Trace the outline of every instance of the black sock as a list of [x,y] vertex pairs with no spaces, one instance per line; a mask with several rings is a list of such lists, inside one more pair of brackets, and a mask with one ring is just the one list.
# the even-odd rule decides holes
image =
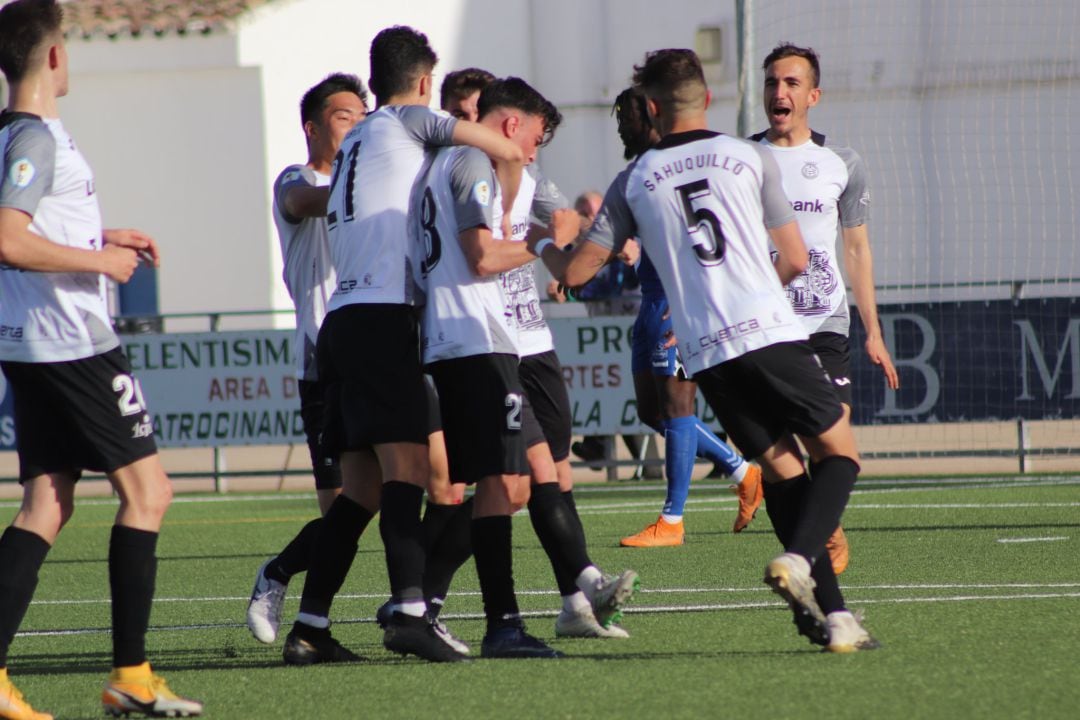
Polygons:
[[558,483],[546,483],[532,486],[528,508],[533,527],[552,564],[560,594],[564,596],[577,592],[575,581],[583,569],[592,564],[588,556],[580,523],[564,501]]
[[158,533],[114,524],[111,534],[108,559],[109,579],[112,598],[113,667],[127,667],[139,665],[146,661],[145,640],[153,599],[157,565],[155,554]]
[[840,519],[858,475],[859,467],[852,459],[841,456],[830,456],[817,463],[811,463],[810,468],[811,481],[803,497],[798,523],[788,549],[809,559],[811,564],[825,553],[826,542],[840,524]]
[[433,508],[445,508],[450,510],[441,525],[441,532],[439,536],[429,539],[425,570],[423,580],[423,590],[430,612],[434,615],[439,614],[434,605],[436,600],[440,611],[454,576],[459,568],[468,560],[472,553],[471,530],[473,497],[463,503],[451,506],[434,506],[429,503],[425,519],[425,529],[427,529],[427,520]]
[[287,585],[293,576],[308,569],[311,558],[311,553],[322,519],[321,517],[309,521],[274,559],[267,564],[264,574],[268,578]]
[[424,534],[420,514],[424,491],[420,487],[399,481],[390,481],[383,484],[380,514],[380,532],[384,545],[392,597],[397,602],[423,601],[423,576],[425,564]]
[[0,537],[0,668],[6,667],[8,650],[33,596],[38,580],[38,572],[51,546],[41,537],[35,533],[15,527],[9,526]]
[[317,527],[310,555],[310,561],[300,605],[300,612],[327,618],[334,596],[340,589],[355,557],[360,536],[374,515],[357,503],[343,495],[338,495]]
[[472,541],[477,572],[489,631],[509,621],[516,621],[519,617],[519,610],[514,589],[512,553],[512,522],[510,516],[493,516],[473,519],[471,523]]
[[439,540],[447,524],[453,516],[460,504],[452,504],[448,505],[433,503],[429,497],[425,505],[422,522],[424,531],[425,549],[429,552]]
[[846,609],[842,594],[828,554],[826,553],[812,565],[811,576],[816,584],[814,596],[825,615]]
[[785,550],[789,548],[798,520],[804,492],[809,483],[809,477],[804,473],[794,478],[778,482],[763,482],[763,491],[766,512],[773,526],[774,533]]

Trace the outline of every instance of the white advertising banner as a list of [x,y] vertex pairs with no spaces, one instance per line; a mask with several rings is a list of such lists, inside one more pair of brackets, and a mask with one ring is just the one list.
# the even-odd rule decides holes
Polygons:
[[[305,443],[292,355],[293,330],[259,330],[204,333],[121,335],[121,345],[141,386],[153,421],[157,440],[160,447],[201,447]],[[549,319],[571,400],[574,434],[601,435],[642,432],[638,419],[631,370],[630,343],[633,315]],[[0,449],[14,449],[16,439],[8,394],[0,377]],[[696,411],[707,424],[715,425],[715,418],[699,394]]]
[[199,447],[304,443],[298,386],[292,356],[293,330],[266,330],[185,334],[121,335],[121,345],[142,388],[153,421],[158,444],[162,447]]

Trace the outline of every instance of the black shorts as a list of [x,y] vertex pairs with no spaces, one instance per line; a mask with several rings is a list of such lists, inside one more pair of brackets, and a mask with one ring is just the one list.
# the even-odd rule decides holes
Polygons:
[[324,443],[327,454],[338,455],[341,451],[358,450],[381,444],[407,442],[427,445],[427,396],[419,356],[419,336],[416,310],[412,306],[392,304],[354,304],[332,311],[324,320],[317,340],[317,358],[319,378],[327,386],[327,406]]
[[427,396],[427,431],[429,435],[442,431],[442,424],[438,394],[435,388],[434,381],[427,373],[424,377]]
[[550,447],[553,459],[558,462],[569,458],[572,429],[572,413],[568,394],[559,359],[554,350],[523,357],[519,367],[520,380],[544,437]]
[[0,362],[13,396],[15,429],[21,482],[49,473],[68,472],[78,478],[83,470],[109,473],[157,453],[152,421],[140,387],[123,352],[117,348],[95,356],[73,361],[45,363]]
[[809,340],[811,346],[820,359],[823,367],[842,402],[851,407],[853,400],[850,373],[850,342],[847,336],[832,332],[818,332],[810,335]]
[[325,452],[322,440],[326,403],[326,388],[322,382],[300,380],[299,391],[301,406],[301,416],[311,460],[316,490],[342,488],[342,479],[337,455],[329,455]]
[[836,392],[809,343],[800,341],[774,344],[751,352],[698,373],[693,376],[727,433],[747,458],[756,458],[788,433],[810,437],[819,435],[834,425],[842,417],[843,410]]
[[523,429],[525,411],[523,391],[518,377],[518,356],[506,354],[484,354],[438,361],[427,366],[438,391],[451,482],[473,484],[488,476],[510,474],[529,474]]

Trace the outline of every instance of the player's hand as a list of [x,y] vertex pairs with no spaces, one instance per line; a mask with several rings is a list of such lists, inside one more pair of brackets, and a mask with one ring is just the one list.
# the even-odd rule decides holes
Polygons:
[[550,236],[554,241],[556,246],[561,249],[571,244],[578,237],[580,225],[580,215],[572,209],[565,208],[553,211],[549,228]]
[[664,349],[669,349],[677,345],[678,340],[673,330],[669,330],[663,336],[665,341],[663,345]]
[[887,384],[890,389],[895,390],[899,388],[899,381],[898,374],[892,361],[891,356],[884,344],[883,339],[879,336],[868,337],[865,343],[865,347],[868,357],[872,363],[881,367],[884,373]]
[[640,257],[641,252],[639,243],[633,239],[627,239],[623,246],[622,250],[617,257],[625,264],[632,267],[636,265]]
[[104,243],[134,249],[138,254],[141,261],[153,267],[159,267],[160,263],[159,249],[155,240],[141,231],[134,229],[106,229],[103,233]]
[[566,302],[566,296],[565,289],[561,283],[553,279],[547,284],[547,295],[550,300],[560,303]]
[[107,242],[98,256],[102,266],[100,271],[116,282],[125,283],[131,278],[139,263],[138,251],[133,248]]

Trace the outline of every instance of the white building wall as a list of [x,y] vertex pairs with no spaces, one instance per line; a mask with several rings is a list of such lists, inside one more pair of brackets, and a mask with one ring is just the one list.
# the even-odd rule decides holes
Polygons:
[[[647,49],[692,46],[698,26],[718,25],[724,36],[724,64],[710,70],[713,128],[735,131],[735,3],[710,0],[413,0],[393,4],[366,0],[279,0],[248,14],[229,32],[160,38],[71,40],[72,94],[62,104],[65,120],[95,168],[108,223],[143,226],[161,240],[166,258],[161,280],[163,312],[288,307],[270,215],[270,184],[281,167],[306,157],[297,108],[302,92],[327,73],[344,69],[368,78],[368,44],[378,29],[399,22],[425,30],[441,57],[438,75],[470,64],[525,77],[560,106],[566,118],[553,145],[541,152],[540,165],[572,197],[586,188],[603,189],[624,163],[609,106]],[[812,116],[814,127],[860,151],[873,175],[874,201],[871,229],[878,282],[892,285],[1080,275],[1073,233],[1080,216],[1072,199],[1080,188],[1076,161],[1080,130],[1067,120],[1080,112],[1080,10],[1072,0],[1038,0],[1034,6],[1001,0],[901,3],[890,0],[756,1],[754,39],[759,60],[780,39],[816,47],[822,55],[824,98]],[[757,107],[755,127],[765,126]]]

